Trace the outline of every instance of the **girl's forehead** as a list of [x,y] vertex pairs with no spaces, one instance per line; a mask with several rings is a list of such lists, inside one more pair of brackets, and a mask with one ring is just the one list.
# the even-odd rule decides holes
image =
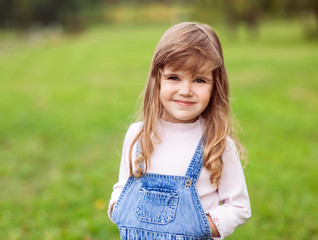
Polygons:
[[195,70],[190,68],[180,68],[176,69],[175,67],[169,65],[165,65],[162,72],[167,75],[172,74],[186,74],[194,76],[203,75],[207,76],[212,74],[212,70],[209,68],[203,68]]
[[205,61],[187,60],[189,61],[183,60],[179,61],[169,62],[168,63],[164,65],[164,71],[175,72],[184,72],[192,74],[194,77],[194,75],[211,74],[213,69],[213,66],[209,60]]
[[194,73],[192,74],[207,72],[212,72],[212,70],[216,68],[217,64],[217,59],[211,56],[208,57],[201,54],[197,52],[192,52],[192,55],[189,51],[189,53],[182,54],[177,54],[164,63],[163,66],[173,70],[176,71],[180,71]]

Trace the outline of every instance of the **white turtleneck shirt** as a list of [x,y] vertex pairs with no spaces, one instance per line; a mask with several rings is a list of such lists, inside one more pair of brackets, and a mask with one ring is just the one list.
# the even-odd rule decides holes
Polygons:
[[[196,184],[197,191],[202,205],[206,213],[210,215],[219,232],[221,237],[212,239],[222,239],[230,234],[239,226],[246,222],[251,215],[250,203],[244,176],[240,160],[233,140],[229,137],[227,137],[226,149],[222,156],[223,164],[223,169],[222,174],[218,188],[210,183],[210,172],[205,168],[202,169]],[[204,125],[204,120],[200,117],[195,123],[171,123],[160,119],[156,130],[161,141],[159,142],[154,142],[154,150],[151,156],[150,165],[147,172],[160,174],[184,176],[203,133]],[[117,201],[126,182],[129,177],[129,149],[132,142],[140,128],[140,123],[134,123],[129,128],[126,134],[123,146],[119,174],[118,182],[114,184],[113,190],[109,204],[108,214],[111,219],[113,205]],[[132,161],[135,161],[136,148],[134,145],[132,156]]]

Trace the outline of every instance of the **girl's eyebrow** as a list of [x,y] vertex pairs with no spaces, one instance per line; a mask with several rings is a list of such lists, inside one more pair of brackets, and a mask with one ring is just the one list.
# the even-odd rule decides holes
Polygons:
[[203,79],[208,81],[212,82],[212,78],[204,76],[197,75],[199,76],[195,76],[195,78]]
[[178,74],[174,72],[169,72],[161,74],[165,77],[172,76],[178,76]]

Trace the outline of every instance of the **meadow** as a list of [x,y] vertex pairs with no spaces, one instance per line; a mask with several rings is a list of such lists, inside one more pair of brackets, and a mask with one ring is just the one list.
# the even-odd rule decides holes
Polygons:
[[[83,240],[98,239],[119,239],[117,228],[107,217],[106,211],[113,185],[117,178],[122,142],[127,128],[132,121],[138,98],[144,87],[155,46],[168,25],[125,25],[96,26],[78,35],[61,34],[57,36],[20,34],[0,31],[0,239],[12,240],[21,239],[79,239]],[[318,42],[304,40],[299,21],[267,21],[260,28],[257,36],[252,37],[241,27],[235,36],[231,35],[220,25],[215,26],[223,45],[226,66],[231,86],[232,111],[241,127],[240,138],[248,152],[248,164],[244,170],[250,196],[253,216],[245,225],[237,229],[229,239],[313,240],[318,238],[317,204],[318,188],[318,124]]]

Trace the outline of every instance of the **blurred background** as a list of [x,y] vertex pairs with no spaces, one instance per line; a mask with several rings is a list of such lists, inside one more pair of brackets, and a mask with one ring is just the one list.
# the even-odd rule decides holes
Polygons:
[[142,0],[0,0],[0,239],[12,240],[21,239],[119,239],[118,231],[105,214],[113,185],[117,180],[122,143],[127,128],[133,120],[138,98],[144,87],[153,53],[157,43],[162,35],[171,25],[183,21],[197,21],[210,24],[219,35],[223,48],[226,66],[231,86],[232,111],[241,127],[239,135],[249,154],[245,174],[251,200],[253,217],[242,227],[238,228],[229,239],[318,239],[317,203],[318,189],[318,128],[317,124],[318,116],[318,2],[309,0],[209,0],[146,1]]

